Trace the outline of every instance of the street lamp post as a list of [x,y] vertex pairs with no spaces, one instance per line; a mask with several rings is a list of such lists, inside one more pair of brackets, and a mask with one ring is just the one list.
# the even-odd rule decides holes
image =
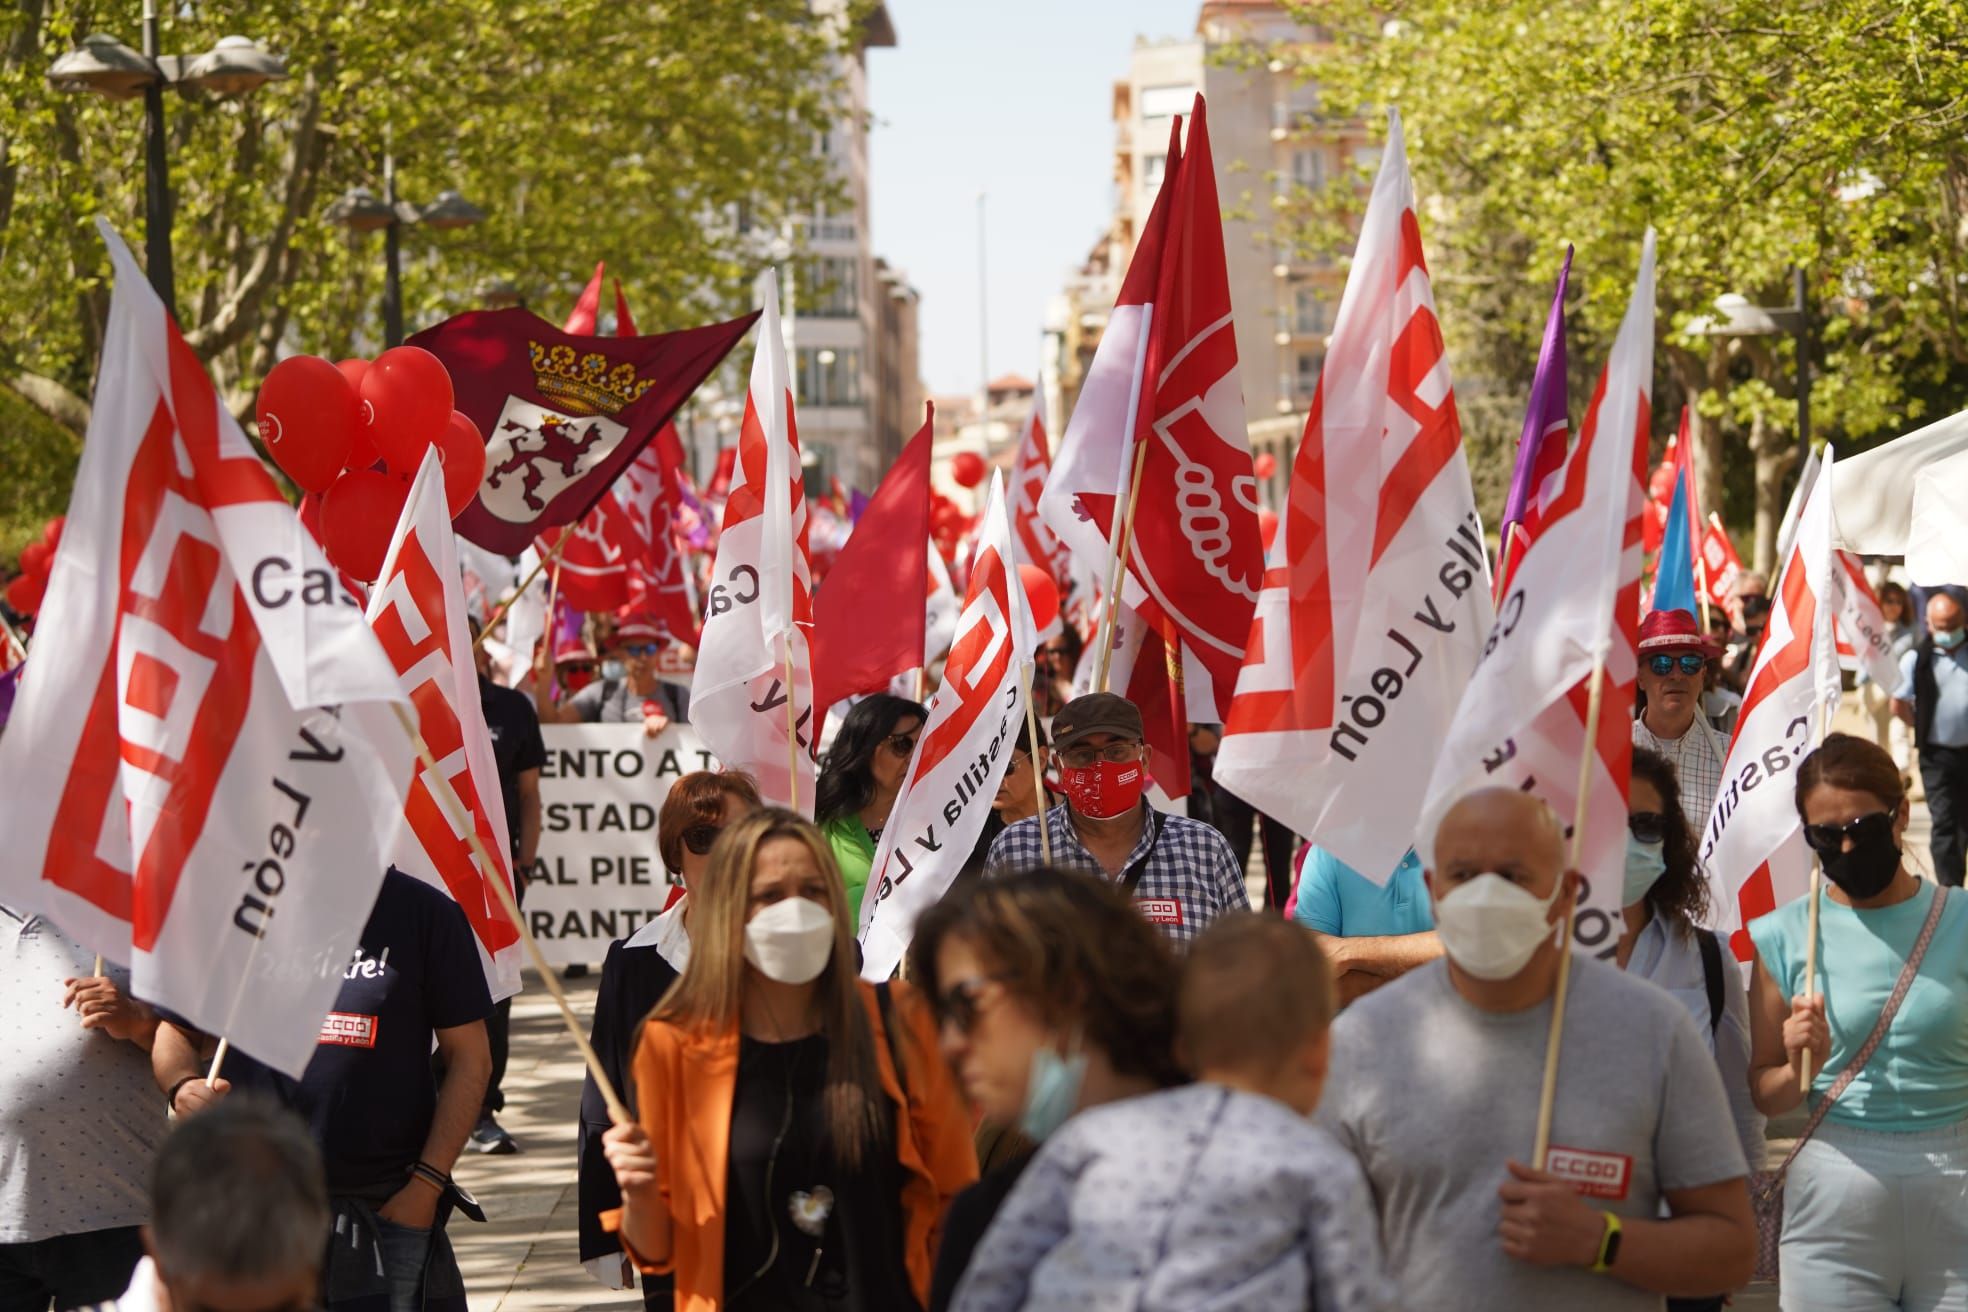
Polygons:
[[145,108],[145,206],[147,275],[161,300],[175,317],[174,278],[171,239],[172,207],[169,184],[163,92],[167,85],[222,97],[241,97],[268,82],[285,79],[285,57],[269,53],[249,38],[228,36],[202,55],[190,57],[160,55],[156,0],[144,0],[141,53],[110,36],[98,34],[87,36],[79,47],[58,58],[47,72],[48,81],[59,91],[88,91],[117,101],[142,96]]
[[354,232],[383,231],[385,239],[384,330],[386,348],[401,345],[404,335],[401,277],[400,231],[405,224],[418,224],[436,230],[451,230],[475,225],[485,219],[485,212],[453,190],[443,190],[430,205],[420,208],[399,198],[396,192],[394,154],[386,150],[383,163],[384,196],[380,199],[366,187],[353,188],[331,204],[324,217]]
[[1800,478],[1809,458],[1811,441],[1810,396],[1812,384],[1810,317],[1805,271],[1801,264],[1793,268],[1793,303],[1785,307],[1759,307],[1740,294],[1730,293],[1717,297],[1714,306],[1724,317],[1719,322],[1709,318],[1696,319],[1690,326],[1694,332],[1711,336],[1737,337],[1793,335],[1797,372],[1796,395]]

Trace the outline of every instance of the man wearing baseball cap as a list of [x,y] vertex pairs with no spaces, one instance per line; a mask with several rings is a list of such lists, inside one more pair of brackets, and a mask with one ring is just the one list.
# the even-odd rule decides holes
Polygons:
[[[1148,753],[1140,711],[1124,697],[1096,692],[1073,699],[1058,712],[1052,723],[1052,751],[1068,801],[1045,813],[1053,867],[1089,873],[1122,884],[1144,916],[1179,947],[1193,941],[1218,913],[1250,909],[1245,879],[1223,835],[1206,823],[1152,810],[1145,801]],[[1044,865],[1038,815],[1008,826],[991,845],[986,873],[1005,873]]]
[[1679,782],[1685,819],[1698,838],[1704,829],[1721,784],[1727,749],[1727,740],[1699,709],[1708,663],[1721,655],[1718,646],[1701,632],[1693,615],[1684,609],[1650,612],[1641,623],[1637,647],[1639,688],[1644,702],[1632,730],[1632,744],[1657,752],[1673,764]]
[[687,691],[658,679],[655,659],[666,637],[657,623],[646,614],[627,610],[620,614],[609,636],[603,642],[602,677],[585,687],[541,719],[564,723],[641,723],[650,738],[660,734],[670,723],[687,721]]

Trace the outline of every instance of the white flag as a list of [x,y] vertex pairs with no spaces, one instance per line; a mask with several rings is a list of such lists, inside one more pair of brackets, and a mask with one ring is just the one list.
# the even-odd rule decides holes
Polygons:
[[812,814],[818,731],[812,712],[812,686],[807,633],[813,622],[807,546],[807,518],[798,438],[780,324],[776,274],[769,274],[735,465],[721,529],[692,686],[691,718],[708,747],[727,768],[751,771],[766,801]]
[[406,823],[395,849],[394,865],[451,895],[463,910],[473,930],[492,999],[497,1002],[520,991],[521,949],[518,932],[487,880],[498,879],[513,888],[508,823],[498,771],[482,709],[453,534],[438,450],[430,449],[418,471],[367,606],[367,619],[396,670],[418,729],[496,866],[488,872],[477,863],[465,834],[455,828],[421,764],[409,788],[405,808]]
[[1576,821],[1591,674],[1598,663],[1606,664],[1597,740],[1592,746],[1586,834],[1577,840],[1578,867],[1587,879],[1575,925],[1575,943],[1610,950],[1622,899],[1636,637],[1642,489],[1649,426],[1654,318],[1654,238],[1650,230],[1643,243],[1636,283],[1607,365],[1542,523],[1514,572],[1484,653],[1435,764],[1417,833],[1426,852],[1444,814],[1466,793],[1487,785],[1524,789],[1542,798],[1568,828]]
[[[1803,507],[1729,749],[1715,806],[1698,838],[1699,853],[1710,880],[1713,927],[1730,932],[1808,891],[1812,860],[1794,802],[1794,769],[1822,737],[1838,704],[1840,685],[1834,624],[1841,605],[1845,581],[1832,545],[1833,457],[1827,446],[1816,480]],[[1749,960],[1752,950],[1744,933],[1732,937],[1738,959]]]
[[35,645],[35,674],[24,683],[0,747],[1,902],[49,915],[75,939],[131,969],[133,992],[296,1078],[306,1068],[366,922],[400,825],[412,749],[382,702],[403,700],[395,671],[336,575],[225,408],[123,242],[99,220],[116,276],[93,411]]
[[1481,652],[1493,614],[1483,538],[1469,477],[1447,362],[1424,260],[1399,116],[1392,114],[1386,146],[1293,472],[1277,564],[1267,571],[1215,769],[1215,780],[1375,880],[1389,879],[1411,843],[1420,804],[1416,763],[1433,760]]
[[907,950],[918,915],[943,896],[977,843],[1025,718],[1026,675],[1038,642],[1017,567],[1001,477],[994,475],[955,639],[901,789],[882,832],[861,910],[862,977],[877,981],[889,978]]

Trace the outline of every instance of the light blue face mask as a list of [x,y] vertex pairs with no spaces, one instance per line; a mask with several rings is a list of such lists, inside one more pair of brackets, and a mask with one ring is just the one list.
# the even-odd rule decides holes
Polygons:
[[622,660],[611,658],[601,662],[600,671],[602,679],[611,681],[620,680],[626,676],[626,666]]
[[1937,629],[1932,631],[1932,638],[1937,648],[1944,650],[1951,650],[1960,645],[1968,634],[1968,629],[1941,630]]
[[1075,1041],[1072,1055],[1064,1055],[1049,1045],[1041,1046],[1032,1057],[1027,1092],[1020,1116],[1020,1129],[1033,1141],[1043,1141],[1061,1126],[1077,1109],[1088,1063],[1088,1054]]
[[1664,841],[1644,844],[1628,833],[1623,883],[1622,906],[1629,906],[1641,901],[1665,872]]

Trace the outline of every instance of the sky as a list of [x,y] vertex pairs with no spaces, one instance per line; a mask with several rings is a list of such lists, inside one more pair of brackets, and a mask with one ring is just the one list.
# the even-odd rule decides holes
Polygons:
[[1087,254],[1111,218],[1112,82],[1125,75],[1135,36],[1185,37],[1193,32],[1201,0],[885,0],[897,33],[896,48],[869,50],[871,234],[874,253],[904,271],[921,294],[920,372],[931,393],[975,393],[979,385],[978,192],[985,192],[989,373],[1037,376],[1045,306]]

